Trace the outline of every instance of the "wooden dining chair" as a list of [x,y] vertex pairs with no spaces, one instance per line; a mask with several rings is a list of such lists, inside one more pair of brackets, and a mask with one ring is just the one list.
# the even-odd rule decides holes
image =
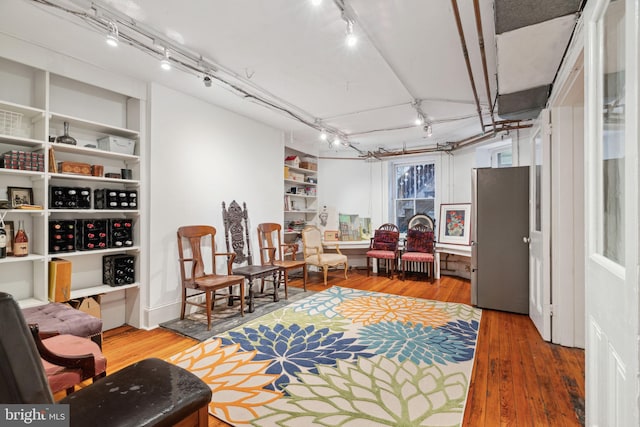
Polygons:
[[[285,292],[285,299],[288,299],[288,281],[289,271],[299,269],[303,269],[303,287],[306,292],[306,262],[303,260],[296,260],[296,253],[299,245],[292,243],[282,243],[281,234],[282,226],[277,223],[262,223],[258,225],[258,238],[260,249],[261,265],[275,265],[279,267],[280,271],[280,276],[283,280]],[[284,259],[287,254],[291,254],[291,259]]]
[[[178,228],[177,235],[182,291],[181,319],[184,319],[186,306],[188,304],[204,308],[207,316],[207,329],[211,330],[211,314],[215,301],[216,291],[228,288],[228,305],[232,306],[234,301],[233,286],[239,286],[240,313],[244,317],[244,301],[245,297],[244,284],[244,276],[232,274],[232,264],[236,253],[226,252],[217,252],[215,248],[215,239],[216,231],[215,227],[206,225],[190,225]],[[216,260],[222,256],[227,258],[227,269],[226,274],[218,274]],[[206,273],[203,252],[211,252],[211,271]],[[190,299],[203,294],[205,295],[205,304]],[[185,255],[185,248],[191,253],[190,258]],[[191,268],[186,267],[190,264]]]
[[[222,203],[223,217],[225,232],[225,239],[227,251],[235,253],[232,269],[233,269],[233,274],[242,276],[246,278],[249,286],[248,305],[248,312],[254,312],[254,299],[257,297],[268,296],[273,296],[273,301],[279,301],[278,289],[279,285],[278,279],[279,267],[273,264],[261,265],[254,265],[251,247],[251,241],[249,233],[248,213],[245,202],[241,207],[234,199],[227,208],[225,202]],[[264,279],[269,277],[273,280],[273,293],[258,293],[253,290],[254,280],[262,279],[264,285]],[[270,251],[275,252],[276,248],[271,248]],[[274,259],[273,253],[268,259]]]

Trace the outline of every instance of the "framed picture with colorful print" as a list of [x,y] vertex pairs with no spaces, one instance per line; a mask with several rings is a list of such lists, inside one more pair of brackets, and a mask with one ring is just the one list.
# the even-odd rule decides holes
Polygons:
[[440,204],[439,233],[438,243],[445,244],[470,245],[471,227],[471,203],[459,203],[455,204]]

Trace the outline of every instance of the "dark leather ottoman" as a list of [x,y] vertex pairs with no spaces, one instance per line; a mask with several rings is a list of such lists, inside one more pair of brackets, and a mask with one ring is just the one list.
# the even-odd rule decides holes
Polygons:
[[212,393],[210,388],[195,375],[177,366],[156,358],[150,358],[136,363],[97,381],[90,386],[79,390],[58,402],[70,404],[70,426],[88,426],[95,425],[123,427],[172,426],[176,424],[206,426],[208,422],[208,404],[211,400]]
[[62,303],[52,302],[40,306],[23,308],[22,312],[27,324],[38,324],[40,332],[44,335],[53,334],[68,334],[77,336],[90,338],[101,347],[102,343],[102,320]]

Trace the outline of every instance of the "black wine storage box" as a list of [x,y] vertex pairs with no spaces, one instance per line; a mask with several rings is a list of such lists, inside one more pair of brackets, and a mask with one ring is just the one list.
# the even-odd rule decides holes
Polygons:
[[72,252],[76,250],[76,220],[49,220],[49,253],[53,253]]
[[120,254],[108,255],[103,256],[103,283],[112,286],[120,286],[135,283],[135,257],[130,255]]
[[95,209],[129,209],[134,210],[138,208],[137,190],[119,189],[97,189],[94,191]]
[[133,236],[133,221],[130,219],[108,219],[108,247],[113,248],[130,247],[134,245]]
[[81,219],[76,221],[77,223],[76,232],[77,246],[79,250],[91,250],[106,249],[108,246],[107,225],[109,220],[103,219]]
[[91,189],[87,187],[72,187],[50,186],[50,209],[91,209]]

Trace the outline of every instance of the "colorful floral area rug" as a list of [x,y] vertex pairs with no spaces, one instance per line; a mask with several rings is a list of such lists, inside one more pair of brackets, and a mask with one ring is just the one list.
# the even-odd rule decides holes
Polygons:
[[235,426],[454,426],[461,425],[474,360],[481,310],[462,304],[441,302],[337,287],[312,295],[208,340],[172,357],[170,361],[194,373],[211,387],[213,394],[209,409],[211,414]]

